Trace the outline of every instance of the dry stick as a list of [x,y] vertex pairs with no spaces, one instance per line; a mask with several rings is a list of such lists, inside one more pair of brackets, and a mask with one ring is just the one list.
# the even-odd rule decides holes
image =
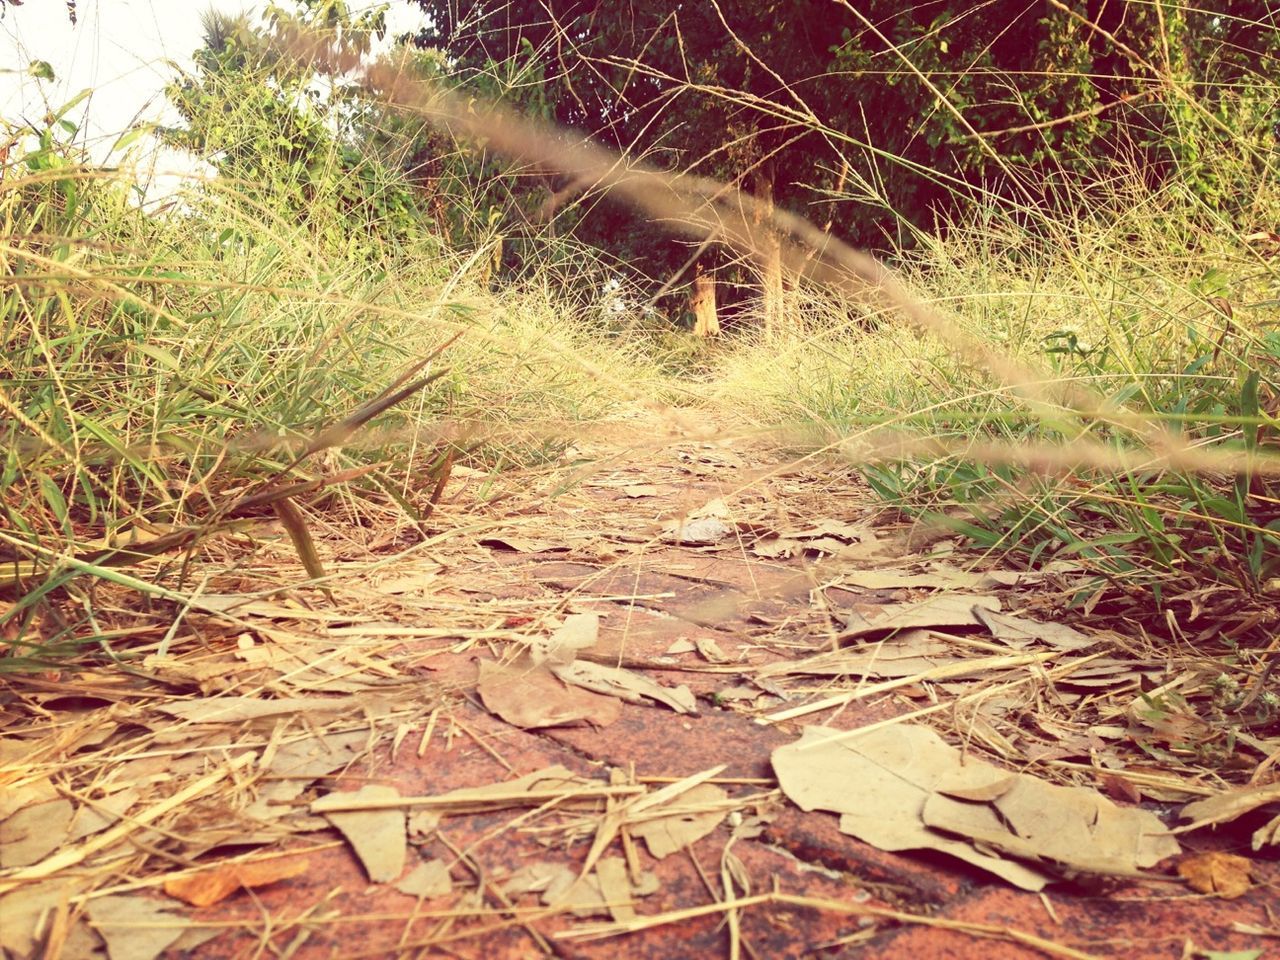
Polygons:
[[558,931],[555,936],[568,939],[599,939],[648,929],[690,919],[753,906],[772,904],[880,918],[906,924],[920,925],[1001,940],[1011,940],[1031,946],[1051,955],[1080,960],[1101,960],[1095,955],[1058,944],[1030,933],[1010,927],[924,916],[885,908],[853,904],[835,900],[772,892],[729,900],[616,923],[586,925],[577,929]]

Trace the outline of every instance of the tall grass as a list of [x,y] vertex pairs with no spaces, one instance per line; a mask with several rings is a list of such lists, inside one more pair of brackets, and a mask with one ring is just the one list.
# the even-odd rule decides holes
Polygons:
[[[592,335],[587,314],[564,309],[550,278],[534,275],[518,290],[492,293],[484,248],[456,249],[425,228],[416,241],[376,247],[330,242],[338,233],[316,216],[290,219],[264,195],[221,180],[193,187],[153,212],[137,203],[130,175],[94,166],[50,131],[11,156],[0,174],[0,450],[0,632],[7,644],[0,671],[37,668],[82,650],[111,631],[97,584],[107,579],[166,601],[184,589],[186,561],[209,535],[232,528],[278,537],[272,510],[302,521],[286,525],[312,575],[322,574],[302,514],[341,511],[353,520],[390,511],[409,530],[426,520],[450,463],[464,455],[521,464],[556,453],[580,421],[599,419],[631,397],[648,374],[625,344]],[[427,384],[367,422],[361,410],[415,363],[429,357]]]
[[[747,410],[761,422],[802,427],[834,451],[858,457],[865,479],[885,503],[925,522],[951,529],[998,557],[1033,565],[1068,557],[1098,577],[1076,600],[1133,619],[1162,634],[1230,633],[1259,642],[1267,636],[1270,598],[1280,584],[1280,493],[1266,476],[1169,469],[1149,453],[1150,466],[1071,467],[1072,450],[1093,443],[1128,454],[1158,447],[1161,436],[1198,449],[1256,451],[1274,447],[1280,387],[1280,306],[1275,242],[1228,221],[1177,177],[1157,190],[1111,171],[1107,180],[1082,185],[1074,200],[1030,218],[991,201],[910,250],[897,252],[898,267],[911,290],[976,339],[1047,372],[1041,391],[1061,404],[1047,409],[957,358],[933,338],[814,290],[795,293],[810,320],[780,342],[745,342],[725,357],[708,389],[714,401]],[[1218,156],[1221,177],[1251,183],[1255,224],[1273,224],[1280,215],[1280,185],[1248,155]],[[861,462],[869,443],[890,426],[920,438],[916,456]],[[1058,445],[1057,464],[1020,464],[1018,450]],[[1005,463],[965,452],[1003,443]]]

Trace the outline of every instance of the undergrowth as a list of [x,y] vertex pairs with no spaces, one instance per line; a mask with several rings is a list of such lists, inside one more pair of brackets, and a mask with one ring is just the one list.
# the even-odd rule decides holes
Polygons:
[[[1041,373],[1038,385],[1005,385],[899,321],[806,289],[792,294],[809,320],[784,337],[744,342],[723,361],[709,389],[712,399],[857,460],[867,484],[884,503],[919,521],[952,530],[993,556],[1031,567],[1069,559],[1097,576],[1074,600],[1093,612],[1109,610],[1161,635],[1263,640],[1273,625],[1272,599],[1280,590],[1280,488],[1272,476],[1205,466],[1174,469],[1159,462],[1162,445],[1244,454],[1274,450],[1280,399],[1280,278],[1274,266],[1280,243],[1261,229],[1280,215],[1280,192],[1266,168],[1254,178],[1253,229],[1228,221],[1177,182],[1151,192],[1136,178],[1091,187],[1096,206],[1057,209],[1031,220],[1009,216],[993,203],[897,257],[901,272],[918,296],[994,353],[1015,357]],[[894,443],[914,448],[911,456],[886,455],[884,439],[891,428]],[[1218,158],[1239,179],[1251,158]],[[1074,457],[1086,445],[1094,456]]]
[[411,539],[429,533],[430,516],[454,462],[523,467],[557,457],[582,422],[601,420],[632,399],[649,375],[630,345],[596,335],[588,317],[565,309],[554,280],[534,274],[516,290],[492,291],[483,248],[459,249],[431,230],[372,248],[343,242],[346,232],[317,212],[302,222],[269,193],[250,197],[232,181],[194,187],[159,206],[139,204],[133,175],[92,164],[60,134],[53,115],[49,127],[11,153],[0,175],[3,298],[0,302],[0,632],[8,646],[0,671],[45,668],[91,648],[111,629],[94,585],[111,580],[164,603],[190,588],[186,561],[213,532],[279,537],[279,519],[311,576],[321,586],[328,575],[309,530],[322,515],[361,525],[387,522]]

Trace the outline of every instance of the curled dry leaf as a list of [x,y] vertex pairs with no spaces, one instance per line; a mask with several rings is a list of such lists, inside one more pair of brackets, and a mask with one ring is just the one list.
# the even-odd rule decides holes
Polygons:
[[864,733],[807,727],[801,740],[774,750],[772,761],[784,793],[804,810],[821,809],[841,813],[840,830],[886,850],[935,849],[971,863],[1027,890],[1039,890],[1059,872],[1129,875],[1179,851],[1176,843],[1153,814],[1120,808],[1090,789],[1059,787],[1025,774],[1015,774],[965,757],[928,728],[904,724]]
[[140,896],[109,895],[89,900],[87,910],[91,924],[106,943],[110,960],[153,960],[179,939],[187,928],[186,919],[155,900]]
[[1180,819],[1194,821],[1178,829],[1179,833],[1201,827],[1230,821],[1268,804],[1280,802],[1280,782],[1234,790],[1188,804],[1180,812]]
[[992,596],[963,594],[940,594],[920,602],[885,606],[874,619],[869,620],[856,613],[852,614],[839,639],[845,641],[910,628],[978,627],[983,625],[975,612],[975,607],[997,612],[1001,610],[1001,600]]
[[362,801],[383,801],[399,799],[400,793],[392,786],[367,784],[358,791],[327,794],[313,809],[331,822],[347,839],[373,882],[386,883],[396,880],[403,870],[407,854],[406,815],[402,808],[336,811],[326,812],[323,808],[323,800],[357,804]]
[[222,863],[190,875],[175,877],[165,882],[163,889],[170,896],[198,907],[214,905],[240,889],[252,889],[302,875],[308,869],[308,859],[300,854],[287,857],[275,857],[236,863]]
[[1211,851],[1186,857],[1178,863],[1177,870],[1179,875],[1188,881],[1188,885],[1198,893],[1212,894],[1224,899],[1235,899],[1248,892],[1252,885],[1251,871],[1252,866],[1249,860],[1241,856],[1215,851]]
[[608,726],[620,716],[621,706],[616,698],[569,685],[556,676],[544,665],[535,665],[527,657],[510,664],[498,664],[491,661],[481,661],[477,691],[486,709],[510,724],[527,729],[588,723],[598,726]]
[[659,860],[690,845],[714,831],[727,815],[724,804],[727,799],[725,791],[716,785],[703,783],[691,788],[673,800],[669,806],[677,809],[665,815],[644,820],[631,826],[630,833],[644,839],[651,855]]
[[662,703],[678,713],[697,714],[696,699],[687,686],[666,687],[642,674],[619,667],[611,667],[587,661],[575,661],[574,663],[552,666],[552,672],[563,681],[590,690],[615,696],[632,703],[642,703],[646,699]]
[[452,892],[452,880],[447,864],[442,860],[436,859],[423,862],[414,867],[403,879],[396,884],[396,889],[408,895],[422,898],[444,896]]

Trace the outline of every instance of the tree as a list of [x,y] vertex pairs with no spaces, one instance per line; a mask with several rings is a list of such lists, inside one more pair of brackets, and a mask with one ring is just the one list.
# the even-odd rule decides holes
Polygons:
[[[917,230],[934,230],[972,200],[1046,206],[1107,164],[1138,164],[1158,182],[1224,135],[1222,117],[1206,116],[1198,101],[1213,91],[1238,92],[1249,73],[1275,61],[1277,30],[1266,0],[1227,0],[1210,11],[1189,10],[1168,0],[1090,0],[1082,14],[1055,0],[936,0],[908,5],[892,0],[830,0],[818,7],[810,0],[709,0],[697,3],[651,0],[410,0],[426,12],[428,25],[413,42],[440,51],[465,79],[491,77],[506,64],[537,59],[547,113],[562,125],[673,171],[689,170],[734,182],[765,201],[827,223],[838,236],[865,246],[909,247]],[[688,247],[657,237],[659,231],[620,206],[594,202],[574,209],[574,235],[618,254],[656,277],[668,277],[688,261]],[[746,267],[716,249],[697,261],[732,282]],[[543,189],[562,197],[587,186],[556,182]],[[753,270],[776,284],[766,256]]]
[[195,71],[170,84],[166,92],[185,122],[163,132],[168,143],[205,157],[238,194],[310,229],[320,241],[350,252],[372,254],[384,243],[419,237],[424,219],[412,193],[378,157],[365,149],[363,131],[369,115],[355,84],[331,77],[326,85],[316,65],[301,64],[287,51],[289,36],[301,30],[328,33],[342,49],[367,52],[374,38],[385,32],[384,14],[376,10],[354,16],[340,0],[306,0],[293,12],[269,3],[264,16],[266,31],[253,30],[245,20],[210,11],[203,16],[204,46],[195,52]]

